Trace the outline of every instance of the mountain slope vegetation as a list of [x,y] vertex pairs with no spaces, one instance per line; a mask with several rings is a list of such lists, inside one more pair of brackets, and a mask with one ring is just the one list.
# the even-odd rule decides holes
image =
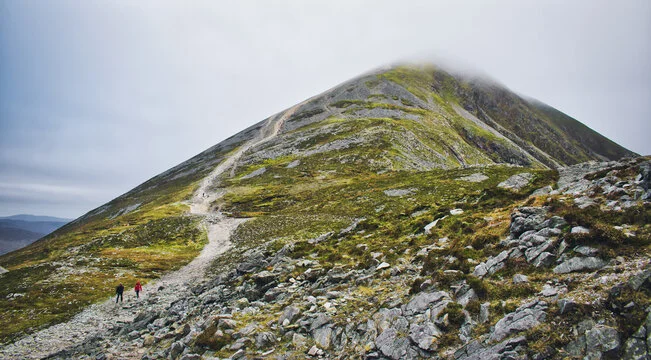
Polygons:
[[[593,240],[569,236],[572,227],[581,226],[612,235],[613,230],[635,234],[598,247],[606,260],[622,255],[624,265],[648,254],[648,188],[644,189],[645,158],[608,163],[581,172],[579,179],[562,176],[567,166],[593,161],[606,161],[638,156],[553,108],[521,97],[492,81],[456,74],[434,66],[409,65],[379,70],[345,83],[255,125],[94,210],[26,248],[0,257],[0,265],[9,272],[2,274],[0,336],[5,344],[71,317],[112,294],[117,282],[154,284],[164,274],[171,274],[194,259],[208,241],[207,227],[223,217],[248,219],[231,234],[232,248],[214,259],[206,275],[213,281],[190,284],[183,297],[170,302],[185,309],[166,325],[153,329],[115,328],[115,334],[136,331],[133,341],[111,340],[127,353],[158,331],[162,336],[148,345],[151,357],[180,357],[173,346],[184,337],[183,349],[225,358],[236,353],[259,356],[270,350],[292,354],[333,355],[349,350],[360,356],[395,357],[449,356],[481,335],[497,338],[488,328],[515,310],[557,278],[550,261],[567,260],[554,252],[562,241],[591,245]],[[517,207],[545,207],[544,220],[554,216],[565,219],[563,226],[548,227],[550,245],[539,252],[551,254],[538,265],[531,265],[528,258],[515,258],[483,279],[475,267],[496,261],[516,234],[511,230]],[[440,291],[447,320],[425,321],[419,312],[405,309],[415,295]],[[584,213],[573,208],[573,196],[563,181],[578,184],[617,175],[622,183],[608,183],[575,192],[593,200]],[[355,343],[346,328],[352,317],[385,324],[374,330],[359,330],[371,344]],[[329,320],[313,328],[292,315],[287,325],[278,319],[293,302],[310,323],[323,314]],[[640,325],[644,310],[635,306],[635,322],[625,329],[614,316],[610,324],[628,338]],[[196,198],[205,196],[215,217],[190,213]],[[205,187],[201,183],[219,165],[229,160],[234,164]],[[401,308],[399,317],[379,319],[376,312]],[[422,345],[409,327],[428,333],[430,345]],[[506,280],[517,274],[529,276],[530,282],[517,286]],[[193,332],[166,338],[160,331],[186,328]],[[636,290],[627,296],[646,302],[649,294]],[[492,314],[483,323],[476,320],[484,307]],[[411,323],[406,329],[392,322],[401,317]],[[530,327],[529,337],[543,333],[543,328]],[[532,342],[534,351],[546,351],[544,344]],[[538,316],[548,304],[531,307]],[[580,286],[570,274],[570,291]],[[235,346],[237,337],[253,342]],[[471,287],[475,295],[460,301]],[[221,294],[205,302],[212,290]],[[146,311],[135,305],[124,311]],[[215,321],[199,324],[199,317]],[[224,317],[235,322],[224,326]],[[553,339],[564,347],[569,342]]]

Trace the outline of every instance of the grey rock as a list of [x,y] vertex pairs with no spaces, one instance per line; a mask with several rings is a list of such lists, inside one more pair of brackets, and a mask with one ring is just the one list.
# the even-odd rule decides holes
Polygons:
[[334,232],[329,232],[312,239],[308,239],[310,240],[306,241],[310,244],[317,244],[322,242],[334,235]]
[[639,290],[645,283],[651,281],[651,265],[647,265],[647,267],[641,272],[632,277],[629,281],[628,284],[631,288],[635,290]]
[[559,229],[566,225],[567,221],[563,218],[558,216],[553,216],[541,223],[541,227],[546,228]]
[[619,348],[620,344],[620,339],[617,330],[611,327],[601,325],[596,325],[585,333],[586,340],[586,351],[589,353],[601,353],[611,351]]
[[170,356],[172,359],[176,359],[185,349],[185,345],[181,342],[178,341],[171,344],[170,349]]
[[492,360],[523,359],[524,357],[520,356],[518,352],[526,343],[526,338],[523,336],[519,336],[504,341],[491,346],[485,347],[478,341],[472,341],[461,348],[454,353],[454,360]]
[[394,360],[402,359],[407,353],[409,346],[409,339],[405,337],[399,336],[397,331],[393,328],[388,328],[379,335],[375,340],[375,344],[378,350],[384,355]]
[[[562,234],[562,230],[555,228],[544,227],[535,234],[546,238],[548,238],[558,236]],[[540,225],[543,226],[545,225]]]
[[545,220],[545,216],[547,212],[546,208],[536,207],[522,207],[515,210],[511,215],[511,220],[510,231],[513,237],[518,237],[526,231],[533,230],[539,230],[543,228],[542,224]]
[[559,314],[562,315],[572,312],[577,308],[577,304],[571,299],[562,299],[558,301],[559,310]]
[[316,317],[312,322],[310,326],[310,330],[312,331],[325,325],[331,322],[331,318],[325,314],[321,313],[318,313]]
[[488,322],[490,315],[490,304],[491,303],[488,302],[480,304],[480,308],[479,319],[479,323],[484,323]]
[[436,292],[428,292],[420,293],[414,296],[405,307],[405,315],[411,315],[421,313],[428,309],[431,305],[446,299],[450,299],[449,294],[443,291]]
[[270,346],[276,342],[276,339],[273,333],[269,332],[262,332],[257,334],[255,339],[256,345],[259,348],[266,348]]
[[392,189],[386,190],[385,189],[384,194],[391,197],[401,197],[413,194],[417,189],[413,188],[408,188],[410,189]]
[[576,198],[574,199],[574,203],[578,208],[583,209],[589,206],[595,205],[596,203],[590,198],[586,196],[581,196],[583,197]]
[[552,253],[548,252],[543,252],[531,263],[536,267],[546,267],[551,265],[554,261],[555,257]]
[[259,286],[263,286],[268,284],[274,281],[277,277],[277,275],[272,273],[269,271],[265,270],[265,271],[260,272],[252,276],[252,278],[257,285]]
[[497,185],[500,189],[501,188],[517,191],[528,185],[532,178],[533,178],[533,174],[525,172],[525,173],[516,174],[510,177],[506,180],[501,182]]
[[505,264],[504,262],[508,259],[511,253],[514,249],[510,250],[505,250],[496,256],[490,258],[485,262],[481,263],[474,268],[473,275],[482,278],[487,275],[491,275],[501,269],[504,268]]
[[287,164],[286,168],[294,168],[300,165],[300,160],[295,160]]
[[627,360],[631,359],[640,360],[644,359],[645,360],[651,359],[651,312],[649,312],[645,322],[641,324],[640,328],[628,339],[624,347],[623,358]]
[[201,355],[197,354],[185,354],[179,359],[182,360],[200,360],[202,359]]
[[534,261],[540,254],[544,252],[548,252],[553,246],[553,242],[552,240],[548,240],[537,246],[533,247],[530,248],[525,251],[525,256],[526,260],[530,263]]
[[514,333],[526,330],[538,325],[546,318],[547,303],[539,301],[533,301],[520,307],[513,312],[508,314],[497,322],[494,327],[494,329],[490,336],[490,341],[499,341]]
[[305,347],[307,343],[307,338],[304,336],[300,334],[296,333],[294,333],[292,337],[292,344],[295,348],[300,349]]
[[290,323],[294,322],[299,315],[300,315],[300,311],[297,307],[291,306],[287,306],[283,311],[281,315],[278,320],[278,324],[281,325],[287,320]]
[[376,325],[378,333],[383,333],[387,328],[392,328],[399,331],[407,330],[409,326],[409,321],[403,316],[400,308],[394,308],[390,309],[382,308],[374,314],[372,318]]
[[246,351],[243,349],[241,349],[237,351],[232,355],[231,355],[230,359],[234,360],[244,358],[246,357]]
[[466,176],[458,178],[456,180],[476,183],[485,181],[485,180],[489,179],[489,177],[481,173],[473,173],[473,174]]
[[468,289],[468,290],[462,293],[461,295],[457,296],[456,301],[460,304],[465,308],[470,301],[479,299],[478,298],[478,297],[473,289]]
[[554,273],[560,274],[578,271],[589,270],[596,270],[604,267],[607,263],[599,258],[593,257],[575,257],[567,260],[555,267],[553,270]]
[[409,332],[409,339],[420,348],[428,351],[435,350],[437,347],[436,341],[441,335],[442,337],[442,333],[432,322],[427,322],[423,324],[411,324]]
[[580,226],[576,226],[571,229],[571,233],[574,234],[587,234],[591,231],[590,230],[584,227]]
[[259,176],[265,173],[267,169],[265,168],[267,167],[264,167],[257,169],[246,175],[241,178],[242,180],[249,179],[254,177]]
[[512,279],[513,283],[516,284],[525,283],[529,281],[528,278],[528,276],[521,274],[515,274]]
[[319,352],[319,350],[317,346],[315,345],[308,350],[308,355],[312,356],[316,356]]
[[313,331],[313,336],[316,344],[319,348],[324,349],[329,349],[331,345],[332,339],[333,329],[329,326],[322,326]]
[[588,257],[597,255],[599,251],[595,248],[587,246],[578,246],[573,249],[574,251],[575,252],[580,254],[584,256],[588,256]]

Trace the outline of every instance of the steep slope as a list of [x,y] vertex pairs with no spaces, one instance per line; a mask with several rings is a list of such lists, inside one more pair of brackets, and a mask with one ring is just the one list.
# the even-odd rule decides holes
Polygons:
[[[25,249],[0,257],[0,265],[10,271],[2,275],[0,335],[5,342],[57,322],[65,321],[82,309],[111,295],[118,281],[128,284],[143,280],[148,301],[113,309],[125,321],[144,320],[137,312],[174,312],[175,320],[155,330],[162,332],[153,351],[167,351],[176,337],[162,334],[171,329],[193,328],[192,336],[179,330],[200,349],[223,352],[219,356],[229,356],[239,349],[209,334],[196,341],[197,332],[215,331],[218,324],[199,325],[192,316],[208,317],[226,312],[238,320],[237,331],[248,325],[275,323],[286,302],[301,299],[269,295],[269,300],[251,310],[247,302],[262,301],[273,288],[277,295],[304,283],[316,291],[310,295],[301,290],[297,294],[334,299],[342,310],[326,324],[347,321],[344,314],[356,312],[362,320],[391,303],[408,301],[413,284],[418,278],[443,291],[472,281],[470,264],[478,264],[499,253],[499,238],[508,235],[508,216],[534,189],[555,185],[557,173],[550,169],[587,160],[614,159],[634,155],[565,115],[524,99],[488,81],[471,79],[429,67],[397,67],[372,73],[343,84],[253,126],[78,219]],[[210,236],[212,228],[227,228],[235,234],[218,244],[232,243],[231,249],[213,247],[209,257],[201,257],[201,267],[189,266],[198,275],[177,283],[177,297],[154,282],[163,275],[185,277],[189,262],[215,244]],[[119,337],[100,336],[137,358],[137,343],[120,340],[132,328],[118,326],[101,329]],[[424,247],[435,247],[443,237],[451,243],[448,250],[436,250],[450,265],[416,255]],[[448,350],[462,345],[468,338],[460,338],[456,322],[439,348]],[[285,328],[261,328],[254,331],[263,338],[287,335]],[[46,348],[60,350],[87,341],[63,336],[66,341]],[[631,221],[642,240],[649,234],[637,214]],[[649,213],[637,192],[630,206],[643,214]],[[154,330],[138,329],[134,335],[141,346]],[[442,280],[436,268],[458,272],[454,279]],[[45,332],[20,343],[38,346]],[[362,280],[345,275],[355,269],[369,278]],[[342,302],[334,292],[343,290],[350,299]],[[489,279],[486,286],[501,287],[500,279]],[[628,164],[631,174],[640,172],[637,163]],[[440,228],[423,229],[439,218]],[[63,338],[54,330],[50,332],[54,343]],[[632,196],[637,185],[625,188],[626,196]],[[509,296],[491,295],[494,304]],[[515,304],[524,299],[521,294],[509,299]],[[320,345],[321,351],[345,349]],[[324,285],[325,275],[339,280]],[[382,263],[403,270],[383,270]],[[206,279],[203,273],[207,265],[212,267]],[[260,270],[274,271],[266,279]],[[627,200],[617,200],[612,210]],[[195,301],[212,307],[196,307]]]

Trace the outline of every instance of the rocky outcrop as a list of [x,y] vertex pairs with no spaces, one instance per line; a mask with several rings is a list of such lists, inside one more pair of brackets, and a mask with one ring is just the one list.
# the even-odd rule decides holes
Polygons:
[[492,341],[499,341],[512,334],[530,329],[538,325],[545,320],[547,307],[547,303],[540,301],[533,301],[535,302],[528,303],[518,308],[515,312],[507,314],[504,318],[501,319],[495,324],[494,329],[490,335],[489,339]]

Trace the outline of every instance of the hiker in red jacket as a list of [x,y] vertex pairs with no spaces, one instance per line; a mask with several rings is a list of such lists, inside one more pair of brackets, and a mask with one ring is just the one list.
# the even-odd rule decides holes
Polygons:
[[139,292],[142,291],[142,287],[139,281],[136,284],[134,289],[136,293],[137,298],[139,298]]

